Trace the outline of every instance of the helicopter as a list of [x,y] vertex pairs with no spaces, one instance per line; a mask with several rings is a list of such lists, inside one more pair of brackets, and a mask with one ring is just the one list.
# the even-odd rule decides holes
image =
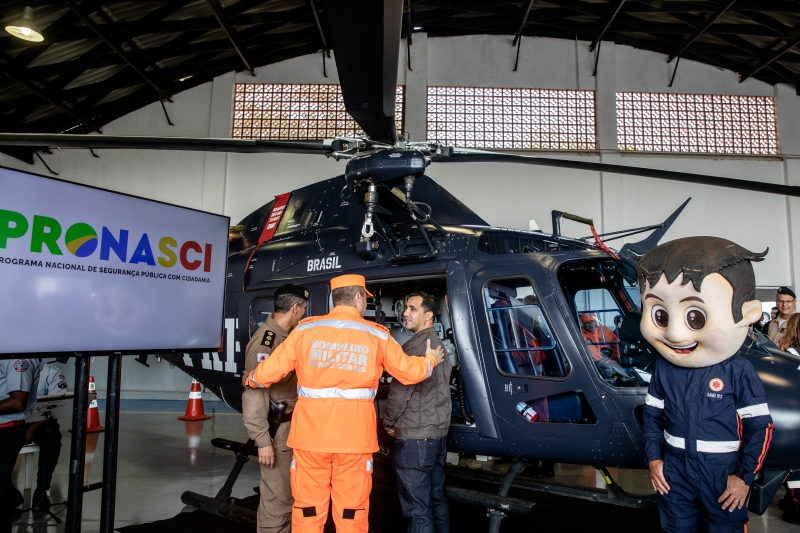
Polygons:
[[[311,141],[277,141],[0,133],[0,145],[49,146],[67,148],[150,149],[318,154],[348,161],[344,174],[278,196],[231,227],[221,353],[164,354],[163,358],[196,379],[233,408],[240,412],[245,345],[273,308],[274,291],[285,282],[300,283],[309,290],[308,316],[325,314],[332,308],[329,279],[344,273],[363,274],[374,297],[365,316],[389,328],[399,344],[411,336],[402,323],[405,296],[413,287],[438,296],[442,307],[435,326],[456,369],[451,379],[453,413],[448,439],[449,451],[531,460],[544,460],[597,466],[608,483],[608,503],[636,507],[644,498],[628,495],[610,477],[606,467],[645,468],[642,409],[656,353],[639,334],[641,303],[634,270],[637,260],[657,245],[689,201],[660,224],[598,236],[592,220],[553,210],[553,233],[494,228],[426,174],[429,165],[477,162],[505,162],[618,173],[800,197],[799,187],[636,167],[493,152],[445,146],[434,142],[410,142],[395,131],[394,104],[403,5],[402,0],[379,2],[326,0],[326,16],[346,109],[364,131],[364,137]],[[761,336],[747,339],[747,356],[761,375],[776,428],[762,477],[754,483],[749,508],[762,514],[790,470],[798,467],[800,407],[793,390],[798,383],[797,361]],[[228,502],[231,487],[252,446],[227,442],[217,444],[237,452],[237,465],[217,498],[188,497],[195,506],[236,519],[242,513]],[[447,493],[501,511],[526,505],[508,498],[506,494],[481,496],[465,491]],[[580,317],[589,314],[614,336],[586,344]],[[592,235],[586,238],[569,238],[560,231],[562,219],[586,224]],[[649,237],[614,251],[604,242],[649,231]],[[537,489],[596,500],[596,492],[539,485]],[[388,386],[386,377],[375,402],[379,419],[383,413]],[[388,445],[390,438],[379,429],[380,443]],[[519,470],[511,468],[509,485]]]

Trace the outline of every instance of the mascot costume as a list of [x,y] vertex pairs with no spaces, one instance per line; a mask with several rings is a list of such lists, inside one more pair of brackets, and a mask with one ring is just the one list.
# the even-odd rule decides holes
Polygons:
[[712,237],[690,237],[669,242],[657,247],[642,257],[637,266],[638,285],[642,295],[641,334],[663,356],[657,358],[644,407],[645,451],[653,487],[658,493],[661,526],[668,533],[694,533],[701,529],[710,533],[730,533],[747,531],[748,514],[745,505],[750,487],[763,462],[771,441],[773,426],[763,385],[752,364],[739,354],[751,324],[761,317],[761,304],[755,300],[755,278],[751,262],[763,260],[766,253],[753,253],[728,240]]

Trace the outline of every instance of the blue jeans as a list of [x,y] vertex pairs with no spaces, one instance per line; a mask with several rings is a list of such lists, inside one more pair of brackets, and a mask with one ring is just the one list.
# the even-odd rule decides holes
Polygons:
[[409,521],[407,533],[449,533],[450,521],[448,503],[444,492],[445,466],[447,453],[446,448],[446,438],[438,439],[397,439],[392,454],[392,462],[396,476],[400,502],[403,514]]

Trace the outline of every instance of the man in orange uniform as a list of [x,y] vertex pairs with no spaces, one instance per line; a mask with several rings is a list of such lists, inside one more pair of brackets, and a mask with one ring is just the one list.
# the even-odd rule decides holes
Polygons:
[[292,515],[293,533],[322,533],[331,500],[337,532],[367,532],[372,470],[372,454],[378,450],[375,408],[373,403],[384,367],[403,384],[419,383],[431,375],[434,367],[444,360],[442,347],[432,350],[428,340],[424,357],[407,356],[385,327],[362,319],[370,293],[366,291],[364,277],[359,275],[342,275],[331,280],[333,310],[325,316],[304,319],[278,348],[250,374],[243,376],[243,383],[252,388],[267,387],[294,370],[298,380],[298,397],[287,444],[295,451],[291,469],[291,485],[295,502]]
[[608,328],[598,324],[598,319],[596,313],[580,313],[582,325],[582,333],[588,349],[594,361],[600,361],[606,356],[601,350],[605,347],[610,353],[610,358],[614,361],[619,362],[620,357],[619,346],[619,338]]

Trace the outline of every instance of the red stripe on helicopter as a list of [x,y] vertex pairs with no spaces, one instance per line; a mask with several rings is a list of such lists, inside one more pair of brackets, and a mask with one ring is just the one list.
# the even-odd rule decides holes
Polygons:
[[244,290],[246,285],[246,278],[252,258],[255,253],[261,245],[271,240],[275,233],[280,223],[292,193],[283,193],[285,194],[276,195],[273,207],[265,223],[257,244],[253,249],[245,265],[245,279],[242,290]]
[[292,192],[275,196],[275,203],[265,224],[258,241],[259,245],[269,241],[274,235],[285,211],[287,205]]

